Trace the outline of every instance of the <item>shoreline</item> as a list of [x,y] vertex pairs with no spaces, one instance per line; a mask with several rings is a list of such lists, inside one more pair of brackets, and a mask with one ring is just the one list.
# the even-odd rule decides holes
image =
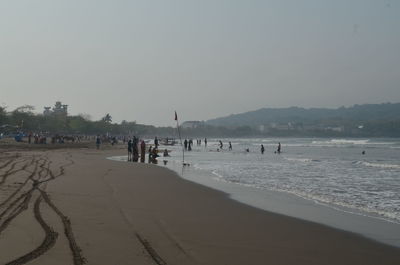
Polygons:
[[[12,222],[0,235],[0,264],[6,264],[39,245],[44,235],[36,221],[33,209],[58,236],[54,238],[53,245],[43,250],[41,254],[33,259],[33,264],[72,264],[75,256],[69,247],[69,239],[64,235],[63,220],[70,220],[71,232],[80,257],[90,264],[102,265],[115,264],[154,264],[157,260],[162,264],[241,264],[364,264],[398,264],[400,260],[400,249],[382,244],[351,233],[310,222],[258,209],[232,200],[228,194],[184,179],[171,170],[150,164],[134,163],[118,163],[105,158],[122,153],[120,149],[109,150],[77,149],[40,152],[19,152],[17,170],[32,157],[46,166],[34,178],[47,177],[46,172],[52,172],[55,177],[40,185],[41,189],[49,195],[41,201],[27,202],[27,209]],[[7,180],[10,184],[18,182],[28,174],[20,170],[8,176]],[[9,194],[16,185],[3,186]],[[39,198],[40,192],[33,191],[32,197]],[[0,198],[3,202],[7,193],[1,193]],[[35,166],[27,166],[28,172]],[[61,212],[55,212],[51,205]]]
[[[180,167],[178,162],[171,160],[167,165],[163,165],[160,160],[157,166],[164,167],[172,171],[182,178],[189,181],[227,194],[228,198],[237,202],[257,209],[303,220],[327,226],[336,229],[353,233],[384,244],[400,248],[400,224],[395,222],[378,217],[370,216],[352,209],[342,208],[321,203],[292,194],[287,192],[261,189],[217,179],[213,174],[201,169],[190,167]],[[116,156],[116,161],[123,162],[125,161],[119,160]],[[112,160],[114,158],[107,158]]]
[[400,224],[380,217],[369,216],[362,212],[358,212],[354,209],[341,208],[338,206],[328,205],[287,192],[255,188],[248,186],[221,180],[215,178],[204,170],[191,168],[187,168],[183,171],[179,170],[177,166],[172,162],[165,166],[172,170],[182,178],[228,194],[229,198],[243,204],[262,210],[321,224],[337,229],[358,234],[367,238],[395,247],[400,248]]

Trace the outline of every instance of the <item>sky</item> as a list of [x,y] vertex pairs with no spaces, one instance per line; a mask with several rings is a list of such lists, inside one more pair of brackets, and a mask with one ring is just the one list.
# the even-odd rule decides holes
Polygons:
[[159,126],[174,126],[174,110],[178,113],[179,120],[205,120],[263,108],[288,107],[292,106],[333,108],[368,103],[400,102],[400,1],[382,0],[145,0],[26,0],[12,1],[0,0],[0,104],[10,111],[21,105],[33,105],[38,113],[46,106],[53,106],[57,100],[69,105],[69,115],[88,114],[96,121],[109,112],[115,123],[124,120]]

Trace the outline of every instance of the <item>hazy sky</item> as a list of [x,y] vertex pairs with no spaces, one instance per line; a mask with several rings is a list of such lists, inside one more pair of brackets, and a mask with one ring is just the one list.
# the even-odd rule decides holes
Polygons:
[[400,1],[380,0],[211,0],[138,1],[130,0],[26,0],[12,1],[0,0],[0,104],[8,106],[8,111],[25,104],[33,104],[40,113],[44,106],[53,106],[57,100],[69,105],[70,114],[87,113],[97,120],[109,112],[116,122],[126,120],[155,125],[174,125],[174,110],[178,112],[180,120],[204,120],[265,107],[335,107],[367,103],[400,102]]

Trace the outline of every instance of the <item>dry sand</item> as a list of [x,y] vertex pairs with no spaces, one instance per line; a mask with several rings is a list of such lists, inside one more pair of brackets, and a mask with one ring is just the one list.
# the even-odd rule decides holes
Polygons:
[[122,149],[95,150],[91,148],[79,149],[41,150],[26,151],[21,148],[17,151],[0,147],[0,264],[38,264],[42,265],[85,264],[101,265],[158,264],[213,264],[217,265],[288,264],[396,264],[400,264],[400,249],[384,245],[351,233],[341,231],[320,225],[256,209],[231,200],[223,193],[184,180],[171,171],[155,165],[117,162],[104,159],[108,156],[122,154]]

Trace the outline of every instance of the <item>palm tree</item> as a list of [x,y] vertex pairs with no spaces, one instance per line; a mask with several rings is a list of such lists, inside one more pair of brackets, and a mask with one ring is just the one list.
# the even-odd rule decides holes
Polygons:
[[112,122],[112,118],[110,114],[108,112],[102,119],[103,122],[107,123],[111,123]]

